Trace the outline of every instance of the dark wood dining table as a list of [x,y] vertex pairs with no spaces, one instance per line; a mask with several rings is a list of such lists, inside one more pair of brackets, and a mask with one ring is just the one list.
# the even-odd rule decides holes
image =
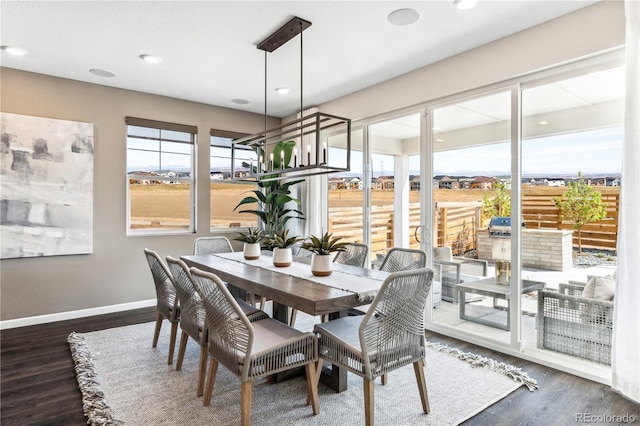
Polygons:
[[[242,262],[215,255],[185,255],[180,258],[189,266],[213,273],[228,283],[233,296],[245,299],[247,293],[263,296],[273,301],[272,317],[288,324],[290,307],[314,316],[328,314],[330,320],[348,315],[350,309],[370,303],[372,298],[361,298],[356,292],[330,286],[316,282],[308,278],[290,275],[285,272],[286,268],[281,272],[275,270],[258,267],[248,262]],[[334,365],[330,368],[323,368],[321,381],[339,393],[347,389],[347,371]],[[388,273],[370,269],[338,264],[334,264],[334,270],[361,277],[365,280],[375,281],[381,285]],[[308,259],[296,258],[293,261],[308,262]]]

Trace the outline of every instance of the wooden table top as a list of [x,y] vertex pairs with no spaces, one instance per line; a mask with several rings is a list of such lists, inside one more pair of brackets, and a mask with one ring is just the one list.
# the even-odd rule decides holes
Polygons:
[[[262,268],[213,255],[185,255],[180,258],[189,266],[213,273],[230,284],[251,293],[266,297],[282,304],[312,315],[320,315],[348,309],[370,303],[370,300],[360,301],[356,293],[331,287],[306,279]],[[334,269],[346,272],[382,282],[386,274],[380,271],[337,264],[334,264]]]

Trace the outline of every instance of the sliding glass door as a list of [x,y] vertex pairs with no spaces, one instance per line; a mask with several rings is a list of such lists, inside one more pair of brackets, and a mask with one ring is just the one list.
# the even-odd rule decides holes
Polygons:
[[[432,322],[466,332],[481,334],[488,339],[509,343],[508,311],[499,299],[507,294],[511,287],[508,278],[501,282],[504,292],[490,295],[468,288],[463,299],[457,284],[481,281],[495,277],[495,264],[499,259],[505,266],[511,262],[511,235],[508,223],[511,216],[510,191],[512,183],[511,165],[512,113],[512,90],[501,90],[496,92],[435,106],[431,109],[432,183],[432,239],[433,266],[442,287],[440,306],[433,311]],[[488,231],[491,221],[503,221],[500,234]]]

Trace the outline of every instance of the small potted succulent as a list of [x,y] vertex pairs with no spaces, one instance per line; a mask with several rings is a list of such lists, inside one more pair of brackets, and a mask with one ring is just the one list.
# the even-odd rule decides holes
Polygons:
[[290,266],[292,262],[292,246],[303,239],[296,236],[289,236],[289,230],[285,228],[282,232],[273,234],[275,235],[269,237],[269,244],[273,249],[273,264],[277,267],[283,267]]
[[259,259],[261,252],[261,243],[265,238],[264,232],[257,228],[247,228],[247,232],[240,232],[234,240],[244,242],[243,253],[245,259],[250,260],[254,260]]
[[300,247],[314,253],[312,258],[311,267],[312,274],[316,276],[326,276],[331,275],[333,259],[332,253],[343,251],[348,243],[342,243],[338,241],[342,239],[342,237],[337,237],[333,238],[331,233],[326,232],[320,237],[312,235],[309,236],[307,241],[302,244]]

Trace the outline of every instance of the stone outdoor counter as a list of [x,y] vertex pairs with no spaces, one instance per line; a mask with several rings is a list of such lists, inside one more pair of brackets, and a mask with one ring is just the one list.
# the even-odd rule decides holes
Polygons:
[[[521,253],[523,266],[547,270],[564,271],[571,269],[573,264],[572,259],[572,241],[573,231],[567,230],[522,229],[522,249]],[[495,260],[496,245],[503,245],[502,250],[506,255],[507,260],[510,252],[510,238],[490,238],[488,229],[480,229],[477,233],[478,242],[477,251],[478,258],[484,260]]]

